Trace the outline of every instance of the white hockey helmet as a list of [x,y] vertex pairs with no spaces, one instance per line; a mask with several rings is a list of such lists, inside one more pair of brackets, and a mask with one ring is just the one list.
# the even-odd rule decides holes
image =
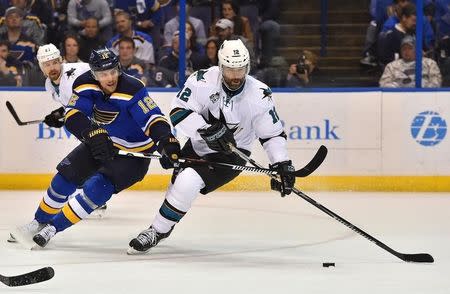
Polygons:
[[50,43],[39,47],[37,54],[37,59],[40,67],[42,68],[42,64],[45,62],[56,59],[60,59],[62,61],[61,55],[59,50],[54,44]]
[[220,47],[218,54],[218,64],[221,71],[222,71],[224,66],[231,68],[238,68],[247,67],[246,74],[248,74],[250,70],[250,56],[248,50],[240,39],[235,40],[225,40]]

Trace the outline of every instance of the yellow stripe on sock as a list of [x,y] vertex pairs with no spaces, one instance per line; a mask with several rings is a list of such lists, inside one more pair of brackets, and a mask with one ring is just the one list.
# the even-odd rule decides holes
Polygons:
[[59,209],[53,208],[48,205],[43,201],[45,200],[42,200],[39,206],[43,211],[49,214],[53,214],[52,215],[56,214],[61,210]]
[[81,220],[73,211],[67,203],[62,209],[62,211],[66,218],[73,224],[74,224],[80,221]]

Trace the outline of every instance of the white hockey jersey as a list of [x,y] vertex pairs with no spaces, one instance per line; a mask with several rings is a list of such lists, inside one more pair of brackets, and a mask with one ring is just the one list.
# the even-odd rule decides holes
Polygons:
[[60,103],[65,107],[72,95],[72,87],[73,83],[77,77],[89,70],[90,70],[89,63],[63,63],[61,77],[59,85],[54,85],[49,78],[46,79],[45,84],[46,91],[49,92],[54,100]]
[[219,120],[223,123],[233,132],[237,147],[251,151],[254,139],[260,139],[271,163],[288,160],[288,157],[282,124],[276,112],[271,90],[268,86],[252,77],[247,75],[244,86],[233,97],[228,97],[222,85],[222,78],[218,67],[214,66],[206,70],[200,70],[192,74],[187,80],[183,88],[172,102],[171,120],[177,132],[190,138],[195,152],[201,156],[213,152],[199,134],[197,130]]

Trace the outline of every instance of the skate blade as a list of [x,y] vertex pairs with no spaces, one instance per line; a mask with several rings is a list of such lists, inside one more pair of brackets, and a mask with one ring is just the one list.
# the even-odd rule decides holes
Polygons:
[[140,251],[133,249],[135,248],[129,247],[127,250],[127,255],[144,255],[148,253],[149,251],[150,250],[144,251]]
[[37,246],[37,245],[33,240],[33,235],[22,231],[23,230],[15,229],[10,233],[10,234],[12,238],[14,238],[16,242],[26,249],[31,250],[35,249]]
[[7,240],[8,243],[17,243],[17,241],[11,233],[10,232],[10,236]]
[[100,207],[94,210],[88,217],[90,219],[100,219],[105,217],[106,213],[106,206],[104,207]]

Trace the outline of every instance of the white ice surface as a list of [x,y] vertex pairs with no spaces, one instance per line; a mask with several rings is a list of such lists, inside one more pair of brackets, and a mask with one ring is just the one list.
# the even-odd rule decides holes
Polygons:
[[[109,203],[106,218],[85,220],[54,237],[45,249],[29,251],[22,249],[19,245],[6,242],[10,228],[30,221],[42,195],[42,191],[20,192],[0,191],[0,275],[17,275],[46,266],[52,266],[56,273],[54,278],[44,283],[11,289],[0,283],[0,293],[147,293],[152,294],[175,293],[328,293],[384,293],[427,294],[450,293],[450,194],[402,193],[354,193],[308,192],[309,196],[396,250],[405,253],[427,252],[434,256],[435,264],[420,264],[406,263],[353,232],[346,227],[295,195],[283,199],[274,193],[249,192],[241,193],[218,192],[199,197],[193,207],[167,240],[144,256],[126,256],[128,241],[150,224],[163,199],[162,192],[125,192],[115,196]],[[335,262],[337,267],[322,268],[322,262]]]

